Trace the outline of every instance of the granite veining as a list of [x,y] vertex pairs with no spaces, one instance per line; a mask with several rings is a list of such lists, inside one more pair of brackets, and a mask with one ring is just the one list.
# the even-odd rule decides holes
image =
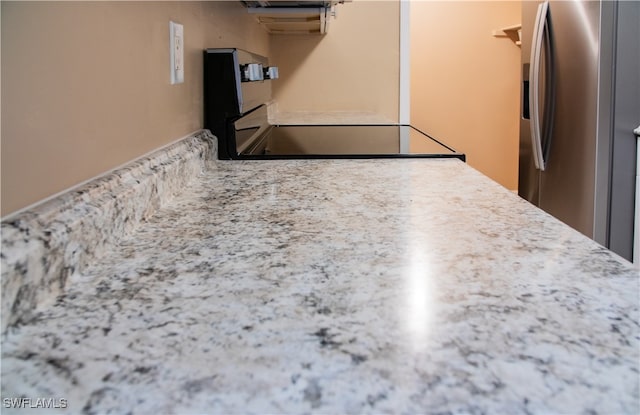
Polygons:
[[214,161],[197,179],[184,184],[182,192],[85,269],[69,276],[65,290],[52,305],[40,305],[27,324],[10,327],[2,339],[2,397],[54,397],[67,399],[70,413],[442,413],[637,414],[640,410],[640,324],[638,272],[631,264],[521,199],[458,160],[375,160]]
[[203,130],[178,142],[165,147],[53,199],[4,219],[1,225],[2,249],[0,254],[2,273],[2,331],[13,324],[21,324],[30,319],[32,310],[40,304],[50,302],[63,291],[68,278],[75,273],[82,272],[84,268],[106,253],[110,252],[119,239],[135,230],[137,226],[148,218],[183,188],[185,184],[205,168],[205,162],[213,157],[215,140],[209,131]]

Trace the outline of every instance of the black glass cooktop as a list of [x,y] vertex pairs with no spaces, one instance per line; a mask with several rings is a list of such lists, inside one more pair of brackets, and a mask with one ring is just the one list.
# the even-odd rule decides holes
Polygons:
[[369,158],[392,157],[452,157],[464,160],[464,156],[443,144],[412,127],[407,125],[267,125],[258,132],[259,128],[236,132],[238,158]]
[[264,118],[258,115],[257,117],[244,117],[234,123],[235,149],[233,158],[244,159],[320,158],[396,158],[401,157],[424,158],[457,158],[465,161],[465,156],[409,125],[272,125],[264,122]]

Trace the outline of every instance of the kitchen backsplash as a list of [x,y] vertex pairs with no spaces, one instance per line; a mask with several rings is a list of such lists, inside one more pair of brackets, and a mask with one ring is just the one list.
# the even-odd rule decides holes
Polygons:
[[216,157],[217,145],[209,131],[202,130],[186,138],[158,150],[153,153],[33,208],[11,216],[2,221],[2,254],[1,258],[2,274],[2,333],[12,326],[27,322],[39,305],[51,303],[63,291],[68,277],[83,270],[88,265],[109,251],[118,240],[131,232],[142,222],[151,216],[205,168],[207,161]]

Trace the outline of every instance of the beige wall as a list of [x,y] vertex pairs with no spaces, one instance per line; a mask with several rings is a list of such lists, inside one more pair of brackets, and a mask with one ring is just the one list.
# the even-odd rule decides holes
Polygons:
[[[15,2],[1,1],[2,100],[1,161],[1,215],[5,215],[91,178],[183,136],[202,127],[202,50],[206,47],[240,47],[264,54],[269,54],[269,37],[255,22],[238,1],[224,2]],[[169,66],[169,19],[183,24],[185,36],[185,84],[170,85]]]
[[377,1],[356,0],[337,6],[337,19],[331,21],[328,33],[323,36],[273,35],[271,41],[272,63],[278,65],[281,78],[273,83],[273,93],[280,112],[299,111],[324,111],[367,112],[376,113],[392,121],[398,121],[399,89],[399,1]]
[[468,163],[472,166],[510,189],[517,189],[517,175],[520,78],[520,48],[507,38],[496,38],[492,36],[492,30],[520,23],[520,1],[469,1],[411,1],[411,123],[466,154]]

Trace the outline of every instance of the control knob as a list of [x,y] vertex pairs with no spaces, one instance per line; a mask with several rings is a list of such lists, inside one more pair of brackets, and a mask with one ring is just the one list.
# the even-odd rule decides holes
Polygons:
[[261,64],[255,63],[250,63],[252,64],[241,65],[241,72],[242,82],[262,81],[264,78],[263,68]]
[[264,67],[263,70],[264,79],[270,79],[270,80],[279,78],[278,67],[274,66],[269,66],[271,67]]

